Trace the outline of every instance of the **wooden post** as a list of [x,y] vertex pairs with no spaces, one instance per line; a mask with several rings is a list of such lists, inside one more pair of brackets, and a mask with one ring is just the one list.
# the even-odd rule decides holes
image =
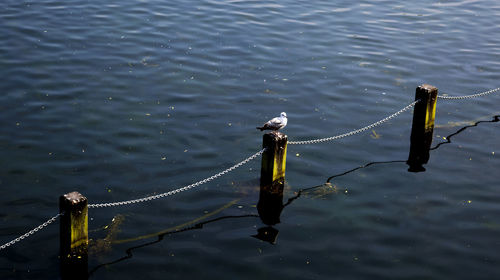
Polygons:
[[77,192],[71,192],[60,197],[59,201],[61,217],[60,228],[60,248],[61,270],[61,279],[88,279],[88,205],[87,198]]
[[283,193],[285,177],[287,142],[287,136],[284,134],[277,131],[273,131],[263,135],[263,147],[267,149],[262,156],[260,188],[259,201],[257,205],[258,212],[261,219],[266,225],[273,225],[280,222],[280,215],[283,208]]
[[424,84],[416,88],[415,100],[420,100],[415,106],[414,110],[409,157],[406,163],[410,166],[408,171],[413,172],[418,172],[425,171],[423,164],[427,163],[430,157],[429,152],[432,142],[434,123],[436,111],[436,103],[438,91],[436,87],[426,84]]
[[262,156],[261,173],[261,185],[284,184],[286,164],[287,139],[286,135],[277,131],[272,131],[263,135],[263,148],[267,148],[266,149]]

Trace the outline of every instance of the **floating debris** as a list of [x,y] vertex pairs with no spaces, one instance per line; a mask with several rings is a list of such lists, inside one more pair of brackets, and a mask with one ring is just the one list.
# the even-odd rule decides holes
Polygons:
[[98,239],[94,241],[90,239],[89,248],[89,254],[101,254],[110,251],[112,242],[116,239],[116,237],[121,230],[119,229],[120,225],[124,222],[125,216],[118,213],[111,221],[111,223],[103,228],[109,232],[106,235],[103,239]]
[[381,138],[381,134],[376,133],[376,131],[372,129],[372,134],[369,136],[374,139],[379,139]]

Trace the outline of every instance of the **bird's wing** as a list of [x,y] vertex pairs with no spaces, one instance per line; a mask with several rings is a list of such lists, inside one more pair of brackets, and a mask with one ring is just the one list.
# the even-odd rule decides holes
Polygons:
[[276,117],[272,119],[268,122],[271,124],[276,125],[281,125],[282,123],[282,119],[280,117]]

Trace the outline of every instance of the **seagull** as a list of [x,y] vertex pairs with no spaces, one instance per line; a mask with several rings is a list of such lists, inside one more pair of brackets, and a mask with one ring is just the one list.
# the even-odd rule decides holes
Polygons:
[[272,119],[267,122],[261,127],[258,127],[256,128],[262,130],[260,131],[267,130],[272,130],[276,131],[286,126],[287,124],[287,116],[285,112],[280,113],[280,117],[276,117]]

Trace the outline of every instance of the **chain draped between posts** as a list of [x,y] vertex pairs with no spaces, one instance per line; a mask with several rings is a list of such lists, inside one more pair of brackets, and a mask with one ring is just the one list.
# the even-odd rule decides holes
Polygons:
[[59,213],[42,224],[33,229],[26,233],[11,241],[0,246],[0,250],[6,249],[8,247],[32,235],[40,230],[44,228],[55,221],[61,214],[62,213]]
[[474,98],[487,95],[500,91],[500,88],[495,88],[497,89],[494,89],[479,93],[470,95],[462,96],[446,96],[448,95],[443,96],[439,96],[437,97],[441,99],[456,100],[460,100]]
[[[165,197],[185,191],[196,187],[211,181],[228,173],[238,168],[261,155],[265,150],[264,148],[256,153],[236,164],[212,176],[206,178],[190,185],[156,195],[146,197],[138,199],[108,203],[92,204],[88,204],[88,208],[92,208],[109,207],[126,205],[149,201]],[[58,217],[63,214],[60,213],[38,226],[32,230],[11,241],[0,246],[0,251],[5,249],[18,242],[32,235],[55,221]]]
[[205,183],[209,182],[230,172],[252,160],[261,155],[266,149],[263,149],[242,161],[221,172],[192,184],[173,190],[159,194],[137,199],[125,201],[113,202],[109,203],[89,204],[87,208],[92,208],[109,207],[120,206],[137,203],[149,201],[165,197],[179,193],[196,187]]
[[288,144],[293,145],[297,145],[314,144],[331,141],[354,135],[375,127],[384,123],[394,118],[404,112],[416,105],[420,100],[418,100],[411,103],[400,110],[391,115],[387,116],[387,117],[369,125],[359,129],[355,130],[342,134],[330,137],[310,140],[298,141],[289,141]]
[[[236,164],[212,176],[206,178],[197,182],[183,187],[159,194],[137,199],[108,203],[88,204],[88,208],[97,208],[119,206],[132,204],[154,200],[172,195],[194,188],[220,177],[236,169],[263,154],[266,149],[265,148]],[[394,118],[415,106],[420,100],[416,100],[398,111],[376,122],[362,128],[349,132],[331,137],[300,141],[289,141],[288,144],[295,145],[313,144],[331,141],[355,135],[380,125]],[[63,213],[59,213],[28,232],[0,246],[0,251],[5,249],[13,245],[43,229],[57,220]],[[491,94],[500,91],[500,88],[490,90],[475,94],[463,96],[437,96],[441,99],[458,100],[474,98]]]

